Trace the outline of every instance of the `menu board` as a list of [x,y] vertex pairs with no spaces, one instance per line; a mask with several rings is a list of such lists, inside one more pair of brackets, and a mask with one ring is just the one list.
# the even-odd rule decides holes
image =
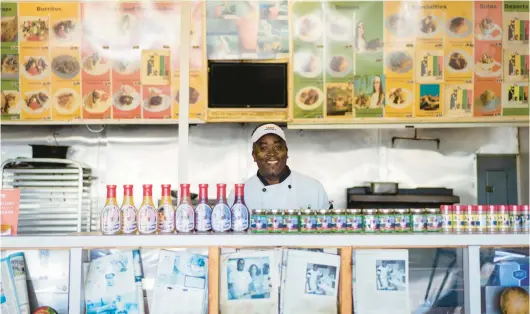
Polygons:
[[[177,119],[180,75],[180,61],[179,54],[181,21],[180,2],[111,2],[20,2],[2,3],[2,50],[1,54],[2,70],[2,119],[73,121],[99,119],[129,120],[134,119]],[[195,1],[191,3],[190,84],[190,118],[204,119],[206,110],[206,87],[203,45],[204,38],[203,15],[204,6],[202,1]]]
[[291,119],[296,123],[307,121],[337,122],[357,118],[395,119],[404,118],[468,118],[491,116],[527,116],[528,112],[529,18],[528,1],[449,1],[319,2],[297,1],[293,5],[292,93]]

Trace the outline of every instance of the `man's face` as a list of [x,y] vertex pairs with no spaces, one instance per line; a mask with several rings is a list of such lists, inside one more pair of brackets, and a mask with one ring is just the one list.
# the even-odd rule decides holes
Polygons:
[[244,260],[240,259],[241,260],[238,260],[237,266],[237,270],[239,271],[243,271],[244,269],[244,264],[245,264]]
[[313,270],[316,271],[318,270],[318,266],[317,265],[313,265]]
[[256,143],[254,143],[252,155],[259,169],[260,174],[271,184],[279,183],[279,179],[286,166],[287,156],[287,152],[288,152],[286,144],[279,136],[272,134],[263,135]]

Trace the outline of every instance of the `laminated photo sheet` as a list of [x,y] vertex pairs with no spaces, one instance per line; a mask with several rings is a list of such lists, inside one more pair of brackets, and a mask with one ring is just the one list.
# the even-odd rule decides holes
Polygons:
[[115,253],[92,260],[90,264],[85,287],[86,307],[86,314],[93,314],[100,313],[105,311],[118,313],[122,312],[130,314],[138,314],[140,313],[135,275],[135,269],[133,253],[131,250]]
[[[158,266],[155,281],[152,304],[150,308],[150,313],[165,314],[207,314],[208,286],[208,256],[184,252],[180,252],[161,250],[159,253]],[[180,303],[175,307],[175,300],[184,300]]]
[[279,281],[280,257],[281,250],[259,250],[255,251],[247,250],[240,252],[221,255],[220,286],[220,301],[221,313],[226,314],[252,313],[253,314],[274,314],[278,313],[278,302],[279,298],[278,293]]
[[1,275],[2,287],[4,291],[6,307],[7,307],[8,311],[7,313],[30,313],[29,302],[26,279],[26,269],[24,255],[21,251],[16,253],[11,254],[1,260]]
[[408,250],[391,250],[356,250],[354,267],[356,288],[354,296],[355,304],[355,313],[364,314],[377,314],[381,313],[406,314],[410,314],[411,312],[409,293],[409,283]]
[[282,292],[282,304],[283,308],[280,313],[287,314],[296,314],[300,313],[315,314],[330,314],[337,313],[337,301],[340,272],[340,256],[332,254],[299,250],[287,250],[287,255]]

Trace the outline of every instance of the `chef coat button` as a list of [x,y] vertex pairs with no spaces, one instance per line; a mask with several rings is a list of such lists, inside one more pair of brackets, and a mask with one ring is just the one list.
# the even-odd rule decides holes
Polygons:
[[262,191],[265,192],[266,192],[266,188],[263,188]]

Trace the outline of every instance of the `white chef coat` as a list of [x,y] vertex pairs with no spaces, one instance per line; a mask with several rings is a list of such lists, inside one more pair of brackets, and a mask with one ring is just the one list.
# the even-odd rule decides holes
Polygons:
[[[251,177],[245,182],[244,195],[245,202],[249,210],[258,209],[308,209],[329,209],[328,197],[321,183],[315,179],[291,170],[291,174],[282,182],[274,185],[264,185],[260,180],[256,174]],[[229,204],[233,205],[234,196],[232,191],[229,198]]]

